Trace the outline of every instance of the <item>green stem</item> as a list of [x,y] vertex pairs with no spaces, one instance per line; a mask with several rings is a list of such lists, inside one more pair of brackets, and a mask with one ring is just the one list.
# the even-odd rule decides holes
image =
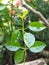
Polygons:
[[22,18],[22,28],[23,38],[24,40],[24,20]]
[[[22,18],[22,26],[23,38],[24,41],[24,31],[25,33],[24,29],[25,31],[24,26],[24,20]],[[24,50],[24,56],[25,54],[24,59],[24,65],[25,65],[26,57],[26,44]]]

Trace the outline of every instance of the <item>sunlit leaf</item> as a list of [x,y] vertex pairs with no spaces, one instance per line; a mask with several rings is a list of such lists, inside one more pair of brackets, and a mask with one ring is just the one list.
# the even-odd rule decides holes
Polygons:
[[40,41],[36,41],[33,46],[30,47],[30,51],[31,51],[35,53],[41,52],[46,46],[46,44],[45,43]]
[[38,22],[32,22],[31,24],[30,22],[29,29],[35,32],[41,31],[45,29],[46,27],[42,24]]
[[23,17],[22,15],[23,19],[28,13],[28,10],[25,10],[23,13]]
[[24,41],[27,47],[32,47],[30,46],[34,45],[35,40],[35,36],[33,34],[29,33],[25,33],[24,36]]

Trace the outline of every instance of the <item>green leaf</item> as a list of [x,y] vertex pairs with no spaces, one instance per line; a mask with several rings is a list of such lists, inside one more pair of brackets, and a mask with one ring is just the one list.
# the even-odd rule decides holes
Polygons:
[[33,46],[30,47],[30,51],[31,51],[35,53],[41,52],[46,46],[46,44],[45,43],[40,41],[36,41]]
[[14,30],[16,31],[13,31],[11,39],[13,42],[19,41],[21,33],[19,30]]
[[0,11],[5,9],[7,7],[4,5],[0,5]]
[[25,33],[24,36],[24,41],[27,47],[32,47],[30,46],[34,45],[35,40],[35,36],[33,34],[29,33]]
[[15,43],[11,41],[10,41],[5,44],[6,48],[10,51],[16,51],[21,47],[19,42],[18,41]]
[[15,30],[12,34],[11,40],[10,41],[5,44],[7,45],[5,45],[8,50],[13,51],[17,51],[21,46],[19,41],[20,35],[20,31],[19,30]]
[[20,28],[21,25],[22,27],[22,19],[20,18],[13,17],[13,20],[16,26],[18,26]]
[[24,57],[24,51],[20,50],[16,51],[16,52],[14,56],[14,60],[16,64],[22,62]]
[[29,29],[35,32],[41,31],[45,29],[46,27],[42,24],[39,22],[32,22],[31,24],[30,22]]

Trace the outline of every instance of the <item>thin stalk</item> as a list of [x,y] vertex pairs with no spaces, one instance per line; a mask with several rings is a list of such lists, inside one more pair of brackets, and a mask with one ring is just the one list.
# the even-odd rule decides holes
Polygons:
[[[24,24],[24,20],[22,18],[22,26],[23,38],[24,41],[24,31],[25,33],[24,29],[25,31]],[[26,57],[26,44],[24,50],[24,56],[25,54],[24,59],[24,65],[25,65]]]

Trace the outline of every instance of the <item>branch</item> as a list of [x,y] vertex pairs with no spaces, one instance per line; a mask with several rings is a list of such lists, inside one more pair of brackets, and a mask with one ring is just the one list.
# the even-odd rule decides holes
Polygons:
[[24,0],[22,0],[22,5],[27,8],[27,9],[31,11],[41,18],[41,20],[44,20],[42,21],[49,29],[49,23],[48,22],[42,14],[38,11],[37,11],[26,3]]

